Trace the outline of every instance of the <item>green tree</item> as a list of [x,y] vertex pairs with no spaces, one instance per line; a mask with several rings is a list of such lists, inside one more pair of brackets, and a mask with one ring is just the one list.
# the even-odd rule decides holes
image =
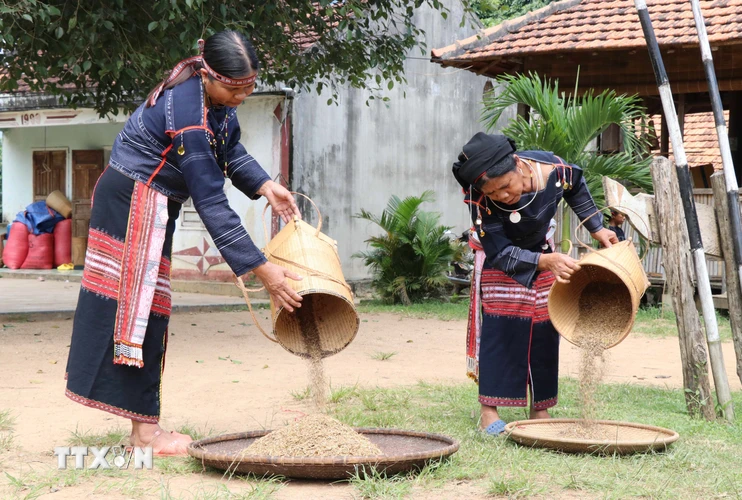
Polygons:
[[422,203],[435,201],[433,191],[426,191],[420,196],[411,196],[402,200],[396,196],[391,196],[385,209],[379,217],[364,210],[354,216],[374,223],[383,230],[382,234],[365,240],[373,250],[353,254],[354,258],[362,258],[373,274],[372,286],[383,298],[408,305],[428,297],[440,295],[448,281],[446,273],[449,269],[455,249],[445,232],[451,227],[439,225],[440,214],[436,212],[427,212],[420,209]]
[[92,104],[99,113],[117,113],[119,103],[129,109],[163,78],[164,72],[186,56],[195,54],[197,40],[220,30],[231,29],[247,33],[256,44],[262,64],[261,81],[268,85],[281,83],[303,90],[331,88],[334,97],[337,86],[348,84],[357,88],[369,88],[375,97],[385,88],[404,82],[403,65],[407,52],[420,43],[422,32],[412,22],[414,10],[423,5],[431,6],[446,17],[447,11],[440,0],[346,0],[339,2],[331,0],[268,2],[189,0],[152,0],[148,2],[128,0],[73,2],[65,0],[4,0],[0,5],[0,66],[8,77],[0,80],[0,91],[13,91],[21,80],[35,90],[63,96],[64,102],[71,106]]
[[504,21],[510,19],[523,15],[530,11],[538,9],[557,0],[474,0],[471,4],[472,8],[482,22],[486,27],[490,27],[500,24]]
[[[614,90],[606,90],[597,95],[591,90],[580,96],[560,92],[557,81],[542,80],[537,74],[523,75],[508,75],[498,78],[499,89],[485,95],[482,120],[488,131],[493,129],[504,110],[515,104],[524,104],[532,110],[529,119],[519,116],[512,120],[501,132],[515,139],[520,150],[535,149],[551,151],[565,161],[580,166],[583,170],[588,187],[599,208],[605,205],[601,177],[605,175],[651,193],[653,189],[650,170],[651,156],[644,154],[649,149],[645,139],[635,132],[636,125],[648,119],[640,100],[634,96],[617,95]],[[588,149],[589,144],[613,123],[620,128],[623,140],[623,152],[604,154]],[[562,232],[563,239],[569,239],[569,225],[564,223]],[[563,221],[569,221],[569,209],[565,206]]]

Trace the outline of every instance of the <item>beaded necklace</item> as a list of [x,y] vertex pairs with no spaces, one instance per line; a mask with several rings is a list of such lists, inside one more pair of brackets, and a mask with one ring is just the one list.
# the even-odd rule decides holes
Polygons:
[[[544,186],[543,173],[542,174],[541,164],[537,162],[538,175],[537,178],[536,189],[531,199],[523,206],[512,210],[502,207],[488,197],[486,199],[486,203],[492,202],[494,206],[504,212],[510,212],[509,219],[513,224],[517,224],[522,218],[519,212],[529,206],[535,199]],[[529,162],[524,162],[528,165],[532,178],[534,172],[533,168]]]
[[[227,109],[225,113],[225,117],[220,130],[222,134],[221,139],[224,158],[223,172],[225,177],[228,177],[227,169],[228,165],[226,142],[226,138],[228,137],[228,131],[229,109]],[[209,142],[215,156],[215,160],[218,162],[217,143],[216,134],[213,134]],[[209,108],[217,108],[212,103],[211,99],[204,87],[204,93],[209,102]]]
[[[223,172],[225,177],[228,177],[227,171],[228,163],[228,158],[226,144],[226,139],[228,135],[228,131],[229,109],[227,109],[225,115],[224,121],[219,131],[222,133],[222,149],[224,156],[224,161]],[[209,109],[218,107],[213,105],[210,97],[206,91],[205,87],[202,80],[202,90],[204,97],[204,127],[208,127],[207,118]],[[207,135],[207,139],[213,152],[215,159],[218,165],[217,141],[214,133],[209,139]],[[181,143],[177,150],[178,155],[183,156],[185,152],[183,133],[180,133]],[[206,107],[206,99],[208,99],[209,105]]]

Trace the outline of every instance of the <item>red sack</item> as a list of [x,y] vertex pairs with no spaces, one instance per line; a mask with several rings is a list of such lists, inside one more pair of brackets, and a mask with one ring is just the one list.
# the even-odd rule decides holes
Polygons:
[[54,237],[54,266],[55,268],[63,264],[72,263],[71,250],[71,241],[72,219],[65,219],[55,225],[53,233]]
[[43,233],[38,235],[28,234],[28,254],[20,269],[52,269],[54,257],[54,238],[52,233]]
[[3,250],[3,259],[4,265],[11,269],[20,269],[27,256],[29,248],[28,238],[29,236],[29,231],[26,225],[20,222],[14,222],[10,227],[7,240]]

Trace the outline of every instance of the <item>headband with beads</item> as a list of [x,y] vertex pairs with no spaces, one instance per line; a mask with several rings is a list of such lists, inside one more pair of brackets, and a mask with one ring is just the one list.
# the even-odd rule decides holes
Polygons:
[[190,57],[179,62],[171,71],[167,78],[158,88],[153,94],[150,100],[150,105],[154,105],[157,99],[165,88],[181,74],[186,68],[192,68],[196,63],[200,63],[210,76],[216,80],[228,86],[241,87],[253,84],[256,78],[257,72],[249,77],[242,79],[235,79],[224,76],[216,72],[208,65],[203,57],[204,39],[198,39],[199,55]]

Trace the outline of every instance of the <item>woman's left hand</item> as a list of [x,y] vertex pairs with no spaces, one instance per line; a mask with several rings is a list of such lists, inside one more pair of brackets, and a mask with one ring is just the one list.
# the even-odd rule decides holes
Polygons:
[[598,231],[594,233],[591,233],[592,238],[598,241],[601,245],[601,246],[606,248],[618,243],[620,243],[615,233],[607,228],[603,228]]
[[263,184],[257,192],[257,194],[265,197],[271,206],[273,212],[281,216],[284,223],[290,222],[295,216],[301,219],[301,214],[293,196],[286,188],[271,180]]

